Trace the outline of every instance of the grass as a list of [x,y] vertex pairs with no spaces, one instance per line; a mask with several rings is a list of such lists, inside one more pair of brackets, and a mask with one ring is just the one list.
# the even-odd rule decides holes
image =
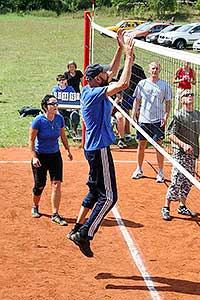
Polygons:
[[70,60],[75,60],[82,70],[83,54],[83,19],[78,20],[71,18],[44,18],[28,16],[5,15],[0,17],[1,37],[0,51],[1,55],[0,62],[1,66],[0,79],[0,91],[2,94],[0,97],[0,108],[1,112],[0,125],[0,147],[5,147],[14,145],[19,146],[27,145],[28,128],[32,118],[20,118],[18,112],[21,107],[29,105],[39,107],[42,98],[45,94],[50,93],[52,88],[56,83],[55,78],[58,73],[63,73],[66,68],[66,63]]
[[[33,106],[39,108],[42,97],[46,94],[50,93],[52,88],[56,83],[55,79],[56,75],[65,71],[67,62],[71,60],[75,60],[79,68],[83,70],[83,31],[84,25],[83,14],[75,18],[72,14],[71,16],[51,17],[45,17],[25,15],[6,14],[8,15],[0,15],[0,26],[1,30],[0,35],[1,40],[0,47],[0,63],[1,67],[0,76],[0,107],[1,114],[0,123],[0,147],[19,146],[25,146],[28,142],[28,130],[32,117],[20,118],[18,110],[25,106]],[[108,25],[116,19],[112,17],[105,18],[101,16],[101,25]]]
[[[83,12],[76,15],[68,15],[57,17],[52,16],[46,17],[42,16],[20,15],[10,14],[4,15],[0,15],[0,35],[1,39],[0,48],[0,63],[1,67],[0,76],[0,105],[1,116],[0,121],[0,147],[19,146],[24,146],[28,144],[28,130],[32,117],[20,118],[18,110],[25,106],[33,106],[39,108],[42,97],[46,94],[51,93],[52,88],[56,83],[55,79],[56,75],[65,71],[66,67],[66,63],[70,60],[75,60],[82,71],[83,67]],[[104,16],[97,13],[95,21],[102,26],[107,26],[115,23],[122,18],[119,16]]]

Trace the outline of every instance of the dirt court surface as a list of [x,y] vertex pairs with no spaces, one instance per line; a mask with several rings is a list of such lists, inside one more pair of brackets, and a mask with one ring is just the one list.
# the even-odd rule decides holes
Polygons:
[[[43,195],[40,207],[42,215],[40,219],[31,219],[31,193],[33,181],[30,165],[30,154],[28,148],[0,149],[0,226],[1,230],[0,247],[0,300],[131,300],[200,300],[200,217],[193,219],[176,214],[177,203],[173,203],[171,211],[173,218],[171,222],[166,222],[161,219],[160,211],[163,204],[170,177],[170,166],[165,166],[166,182],[159,184],[155,182],[156,172],[155,156],[154,149],[145,154],[144,171],[145,178],[134,180],[130,177],[136,165],[136,153],[134,149],[123,150],[113,149],[112,151],[115,162],[119,197],[117,208],[124,225],[120,228],[112,212],[107,216],[91,244],[91,248],[94,252],[94,258],[86,258],[73,243],[65,238],[75,222],[82,199],[87,192],[86,182],[88,173],[88,166],[81,149],[72,149],[74,161],[70,162],[65,160],[66,154],[62,151],[64,161],[64,181],[62,187],[62,198],[60,212],[68,221],[68,227],[61,227],[51,223],[50,188],[49,180]],[[200,212],[200,205],[199,192],[193,190],[188,200],[188,205],[192,210]],[[127,229],[129,248],[122,233],[123,229]]]

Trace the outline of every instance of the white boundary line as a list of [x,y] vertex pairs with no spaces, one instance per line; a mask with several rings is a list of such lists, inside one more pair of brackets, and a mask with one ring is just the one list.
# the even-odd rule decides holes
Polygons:
[[[127,245],[133,260],[138,269],[142,276],[151,295],[152,300],[161,300],[161,299],[158,293],[155,288],[152,280],[146,269],[136,245],[133,239],[129,233],[126,227],[116,206],[112,207],[112,212],[118,224],[120,230],[125,241]],[[25,164],[29,163],[30,165],[30,161],[0,161],[0,164],[10,164],[8,163],[15,164],[19,164],[21,163]],[[123,161],[117,160],[115,162],[124,163],[128,163],[137,162],[135,161]],[[81,163],[86,163],[85,159],[80,161],[74,161],[72,162]],[[71,162],[69,161],[69,163],[73,163]],[[143,162],[146,163],[148,162]]]
[[[30,161],[25,161],[27,160],[20,161],[22,160],[17,161],[16,159],[16,161],[8,160],[2,160],[1,159],[0,164],[21,164],[19,163],[28,164],[26,163],[30,164],[32,162]],[[137,163],[137,160],[114,160],[114,163]],[[67,161],[63,160],[63,163],[84,163],[87,161],[85,160],[79,160]],[[157,164],[157,163],[156,159],[155,161],[151,161],[147,160],[149,161],[144,161],[143,164],[147,164],[151,163],[153,164]],[[165,162],[164,160],[164,164],[167,165],[167,164],[171,165],[171,163],[170,162],[166,160]],[[200,160],[199,159],[198,164],[200,164]]]
[[154,300],[159,300],[161,299],[157,291],[154,286],[153,282],[145,267],[140,255],[139,251],[133,239],[129,233],[124,223],[116,206],[114,206],[112,210],[112,212],[117,222],[121,232],[124,239],[125,240],[130,252],[133,259],[145,282],[148,289],[150,291],[151,297]]
[[[0,164],[18,164],[22,163],[23,164],[28,164],[26,163],[30,164],[32,162],[28,160],[29,161],[23,160],[23,161],[21,160],[17,161],[19,160],[14,161],[10,160],[2,160],[1,159]],[[135,160],[114,160],[114,163],[137,163],[137,161]],[[63,160],[63,163],[84,163],[87,161],[85,160],[79,160],[67,161]],[[142,163],[146,164],[150,163],[149,162],[153,164],[157,164],[157,161],[145,161]],[[170,164],[170,165],[172,164],[168,161],[164,161],[165,164]]]

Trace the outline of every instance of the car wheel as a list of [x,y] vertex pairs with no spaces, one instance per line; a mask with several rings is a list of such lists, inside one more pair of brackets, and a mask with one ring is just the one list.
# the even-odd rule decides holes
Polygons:
[[175,44],[176,49],[181,50],[185,49],[186,45],[185,41],[181,39],[180,39],[176,41]]

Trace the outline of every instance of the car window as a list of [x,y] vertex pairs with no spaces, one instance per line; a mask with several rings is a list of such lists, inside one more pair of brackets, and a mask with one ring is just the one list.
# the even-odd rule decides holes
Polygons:
[[199,33],[200,31],[200,26],[197,26],[190,31],[192,33]]
[[141,24],[136,27],[137,30],[146,30],[150,27],[151,23],[143,23],[145,24]]
[[186,32],[190,30],[193,26],[189,24],[187,24],[182,26],[175,31],[179,32]]
[[158,26],[153,26],[155,27],[151,28],[151,32],[153,33],[158,32],[164,27],[161,25],[156,25]]
[[122,24],[121,27],[123,28],[128,26],[128,22],[126,22]]
[[168,32],[174,30],[175,25],[174,27],[174,25],[170,25],[165,27],[161,30],[162,34],[164,32]]

